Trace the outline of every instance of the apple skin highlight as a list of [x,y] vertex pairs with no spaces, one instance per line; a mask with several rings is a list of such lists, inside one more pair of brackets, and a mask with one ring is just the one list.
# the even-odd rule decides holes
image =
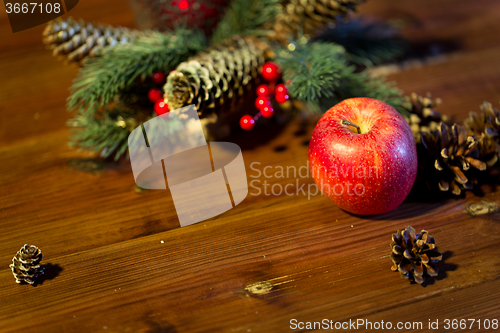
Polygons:
[[[410,127],[401,115],[387,103],[371,98],[352,98],[343,101],[330,109],[322,116],[315,128],[309,146],[309,163],[314,180],[325,195],[343,210],[360,215],[380,214],[393,210],[401,204],[409,193],[415,181],[418,166],[416,146]],[[360,135],[356,127],[343,123],[343,119],[359,127]]]

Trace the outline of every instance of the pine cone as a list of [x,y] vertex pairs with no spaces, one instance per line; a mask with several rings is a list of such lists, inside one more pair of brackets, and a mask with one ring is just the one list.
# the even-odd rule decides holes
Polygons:
[[391,256],[393,262],[392,271],[399,271],[402,278],[408,278],[420,284],[424,283],[424,274],[431,276],[438,276],[438,269],[432,264],[436,263],[442,259],[441,253],[437,252],[434,238],[428,234],[427,230],[422,230],[420,234],[416,234],[415,229],[409,226],[404,231],[398,230],[397,233],[392,235],[392,241],[390,245],[392,251]]
[[312,34],[317,30],[325,27],[329,24],[333,24],[339,20],[339,18],[344,17],[356,9],[357,5],[365,1],[363,0],[289,0],[283,2],[281,11],[276,18],[273,28],[274,33],[271,37],[283,42],[293,39],[300,34]]
[[421,147],[419,157],[419,165],[426,174],[424,174],[424,179],[431,183],[430,186],[437,185],[441,191],[450,191],[457,196],[461,193],[461,189],[472,189],[473,182],[465,175],[471,166],[476,169],[482,171],[486,170],[486,165],[481,159],[479,152],[476,147],[479,141],[476,135],[469,133],[464,127],[457,124],[453,124],[450,129],[445,123],[439,123],[438,130],[429,132],[425,131],[421,131]]
[[219,44],[213,46],[182,63],[168,75],[167,82],[164,87],[164,96],[170,109],[176,109],[186,105],[195,104],[201,119],[211,114],[228,111],[233,111],[242,100],[244,93],[252,89],[252,82],[259,77],[259,70],[269,55],[269,47],[255,38],[235,36],[225,40]]
[[108,49],[119,45],[128,43],[143,33],[136,30],[131,30],[127,28],[119,27],[105,26],[101,24],[95,25],[92,23],[87,23],[82,20],[76,21],[72,18],[65,19],[59,18],[48,23],[43,33],[43,43],[48,45],[53,51],[53,56],[62,55],[66,57],[67,62],[73,62],[84,61],[86,58],[98,56]]
[[40,249],[37,246],[25,244],[17,253],[13,259],[13,263],[9,267],[11,268],[17,283],[21,284],[21,283],[25,282],[29,284],[34,284],[37,277],[43,274],[44,268],[40,264],[41,259],[42,261],[43,256]]
[[491,103],[485,101],[480,107],[481,112],[479,114],[475,112],[470,112],[469,117],[464,122],[464,126],[472,132],[477,134],[481,138],[478,149],[489,167],[493,166],[498,160],[498,155],[500,151],[500,138],[499,134],[500,128],[500,110],[493,107]]
[[420,131],[433,131],[437,130],[440,122],[446,123],[449,119],[446,115],[442,115],[436,110],[434,108],[441,105],[442,101],[440,98],[432,99],[431,93],[427,93],[426,97],[419,96],[415,92],[410,95],[405,97],[406,101],[409,106],[410,116],[405,118],[411,128],[416,142],[420,144],[421,138]]
[[481,113],[479,114],[475,112],[470,112],[469,118],[464,121],[464,125],[471,130],[476,133],[483,133],[490,137],[498,137],[500,126],[500,110],[494,108],[492,104],[488,102],[484,102],[480,107]]

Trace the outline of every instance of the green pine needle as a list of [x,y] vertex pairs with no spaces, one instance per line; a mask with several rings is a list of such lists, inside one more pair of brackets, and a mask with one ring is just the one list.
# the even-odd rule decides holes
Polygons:
[[332,106],[347,98],[358,97],[369,97],[379,99],[393,106],[400,112],[404,112],[402,105],[404,101],[400,90],[379,78],[370,77],[366,72],[356,72],[355,66],[350,65],[343,47],[332,43],[313,42],[308,44],[294,43],[295,48],[292,52],[289,48],[279,50],[277,61],[282,67],[284,81],[288,89],[290,96],[307,104],[314,113],[323,113]]
[[116,49],[108,51],[99,57],[89,59],[81,70],[74,82],[68,102],[68,109],[76,110],[80,113],[95,113],[100,107],[108,104],[115,95],[131,87],[138,76],[143,77],[152,75],[153,71],[168,71],[195,53],[204,49],[208,45],[203,33],[182,28],[170,33],[149,32],[146,36],[141,36],[131,43]]
[[319,101],[323,98],[331,98],[340,84],[342,66],[345,65],[343,48],[333,44],[321,43],[314,43],[307,45],[296,45],[294,52],[287,49],[282,49],[278,54],[277,62],[283,67],[283,78],[287,85],[290,96],[298,99],[306,103],[316,112],[319,108]]
[[71,136],[70,147],[77,147],[81,150],[90,151],[96,153],[101,153],[101,157],[105,158],[114,154],[116,160],[127,151],[128,144],[127,139],[130,132],[122,127],[117,125],[115,120],[110,117],[107,113],[103,113],[102,118],[97,118],[93,116],[82,115],[78,115],[73,119],[68,121],[68,125],[74,128]]

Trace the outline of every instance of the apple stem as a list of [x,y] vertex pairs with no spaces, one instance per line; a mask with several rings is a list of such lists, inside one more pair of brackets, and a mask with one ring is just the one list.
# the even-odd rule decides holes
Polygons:
[[342,119],[341,124],[344,125],[349,125],[355,127],[357,130],[358,134],[361,134],[361,131],[359,126],[346,120]]

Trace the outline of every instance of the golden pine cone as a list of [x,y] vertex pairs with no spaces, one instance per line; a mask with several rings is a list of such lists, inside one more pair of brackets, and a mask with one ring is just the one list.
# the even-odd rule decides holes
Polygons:
[[37,246],[25,244],[16,254],[13,259],[13,263],[9,266],[11,269],[16,280],[16,282],[20,284],[24,282],[30,284],[34,284],[37,277],[43,274],[44,270],[43,266],[40,265],[40,261],[42,260],[43,256],[40,249]]

